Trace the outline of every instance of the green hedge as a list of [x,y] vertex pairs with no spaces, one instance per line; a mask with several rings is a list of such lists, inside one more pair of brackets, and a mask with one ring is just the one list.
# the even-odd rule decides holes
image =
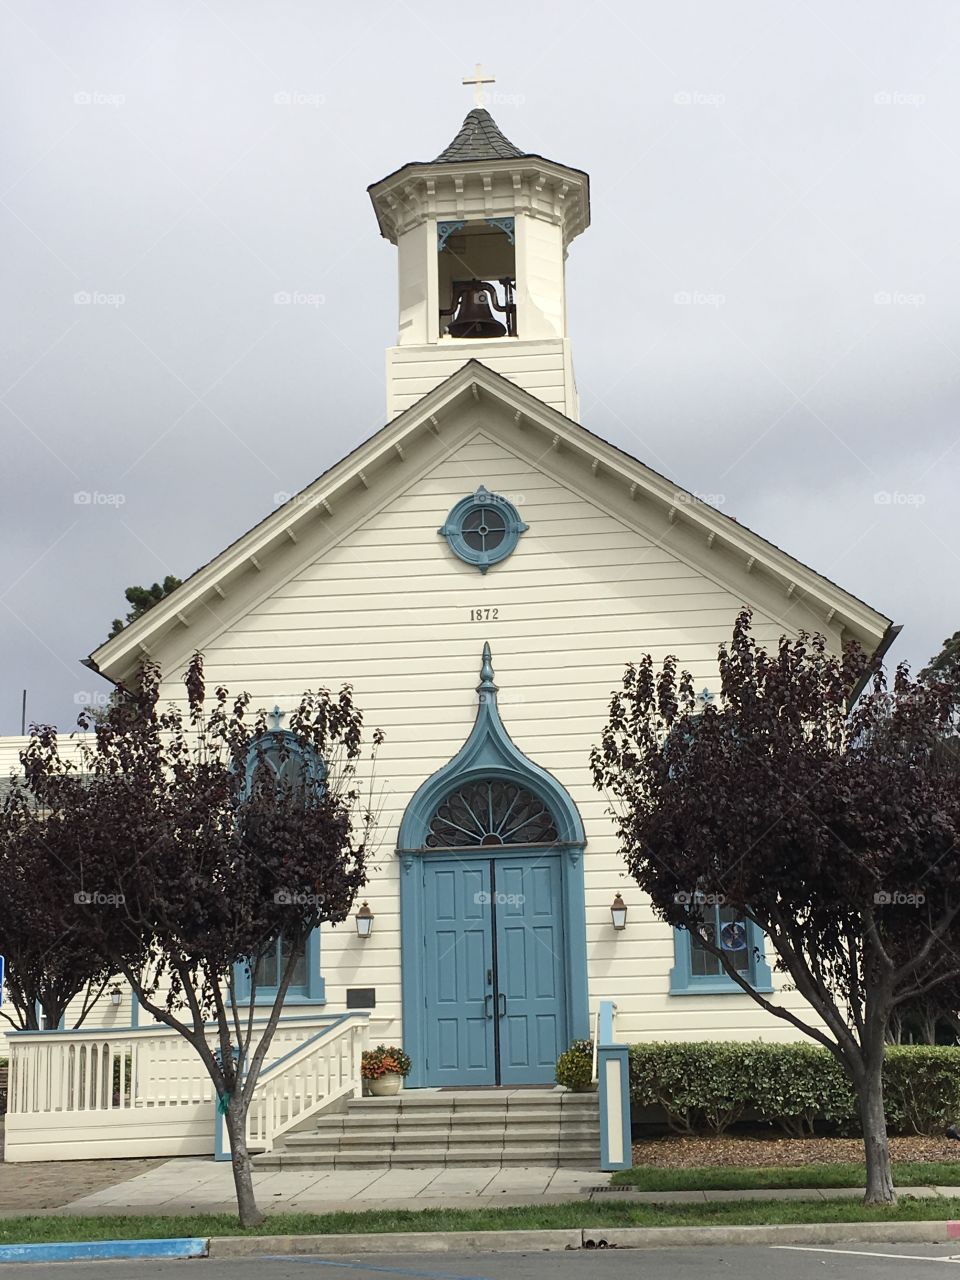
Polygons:
[[[701,1041],[686,1043],[671,1042],[634,1045],[630,1048],[631,1098],[637,1106],[661,1106],[672,1129],[689,1134],[705,1130],[718,1135],[747,1114],[776,1124],[792,1137],[813,1134],[816,1126],[854,1133],[860,1128],[853,1088],[834,1056],[815,1045]],[[885,1104],[890,1132],[934,1134],[960,1118],[960,1047],[901,1046],[888,1048],[884,1076]]]

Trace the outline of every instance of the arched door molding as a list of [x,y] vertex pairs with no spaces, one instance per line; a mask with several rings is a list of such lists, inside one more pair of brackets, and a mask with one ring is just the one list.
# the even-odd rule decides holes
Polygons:
[[[548,860],[560,867],[565,1023],[568,1039],[589,1037],[583,854],[586,833],[573,798],[550,772],[528,759],[511,739],[501,719],[489,644],[484,645],[479,685],[477,715],[473,729],[458,754],[420,786],[408,804],[399,829],[397,851],[400,861],[403,1028],[404,1046],[414,1062],[408,1082],[412,1087],[428,1083],[426,1010],[425,939],[428,923],[425,899],[425,861],[477,854]],[[475,821],[472,816],[477,796],[489,799],[489,811]]]

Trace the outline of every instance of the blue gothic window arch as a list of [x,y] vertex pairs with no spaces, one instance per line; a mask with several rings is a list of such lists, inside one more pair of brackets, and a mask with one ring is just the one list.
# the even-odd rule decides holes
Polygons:
[[[291,731],[274,728],[252,741],[249,746],[245,768],[244,793],[249,795],[258,784],[280,785],[296,789],[322,786],[326,771],[323,760],[306,750]],[[320,931],[317,927],[308,936],[303,953],[295,965],[285,999],[287,1005],[324,1003],[325,985],[320,969]],[[261,957],[257,967],[254,1003],[273,1005],[289,954],[282,933]],[[252,987],[251,964],[240,963],[234,966],[234,985],[238,1003],[249,1003]],[[282,714],[277,707],[271,715],[277,725]]]

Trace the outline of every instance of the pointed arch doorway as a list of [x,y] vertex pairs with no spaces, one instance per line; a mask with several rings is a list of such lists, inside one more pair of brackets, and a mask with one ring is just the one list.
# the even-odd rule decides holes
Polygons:
[[583,872],[584,829],[573,799],[552,775],[526,758],[511,740],[500,717],[489,646],[484,646],[475,728],[458,754],[419,788],[406,809],[399,835],[404,1046],[413,1060],[410,1086],[510,1086],[553,1083],[556,1057],[574,1039],[589,1035]]

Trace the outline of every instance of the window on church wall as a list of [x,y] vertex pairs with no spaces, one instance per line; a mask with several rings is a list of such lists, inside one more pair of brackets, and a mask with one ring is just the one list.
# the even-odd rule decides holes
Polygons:
[[553,815],[543,801],[527,789],[515,783],[493,779],[474,782],[463,786],[448,795],[438,807],[430,821],[425,844],[427,848],[489,847],[555,843],[559,837]]
[[[256,987],[276,990],[281,982],[285,967],[290,958],[290,946],[281,935],[261,957],[256,970]],[[305,950],[297,959],[294,964],[290,982],[290,991],[295,992],[304,988],[307,981],[307,964]]]
[[513,217],[474,221],[438,222],[438,265],[439,333],[441,337],[480,339],[517,337],[516,308],[516,262]]
[[670,995],[745,994],[717,956],[707,949],[704,942],[720,947],[730,959],[735,970],[756,990],[767,993],[773,990],[772,975],[764,953],[764,934],[753,922],[744,918],[735,909],[716,904],[703,907],[703,922],[698,931],[680,928],[674,929],[674,966],[670,973]]
[[725,974],[721,960],[703,945],[704,939],[715,946],[720,946],[728,955],[736,970],[747,974],[749,970],[746,923],[739,919],[734,909],[713,907],[713,917],[706,918],[698,934],[690,934],[691,954],[691,970],[694,976],[720,976]]
[[[250,743],[248,752],[244,795],[268,802],[271,795],[308,798],[312,789],[322,788],[325,771],[325,762],[300,744],[292,733],[277,728]],[[307,939],[302,953],[294,962],[286,999],[292,1003],[323,1002],[324,983],[320,973],[319,929],[315,929]],[[254,1002],[269,1004],[273,1002],[290,956],[290,944],[281,934],[261,956],[256,968]],[[251,964],[238,964],[235,968],[235,984],[238,1002],[248,1001],[251,994]],[[278,710],[273,713],[278,724],[281,714]],[[297,891],[298,886],[290,886],[290,891]]]

